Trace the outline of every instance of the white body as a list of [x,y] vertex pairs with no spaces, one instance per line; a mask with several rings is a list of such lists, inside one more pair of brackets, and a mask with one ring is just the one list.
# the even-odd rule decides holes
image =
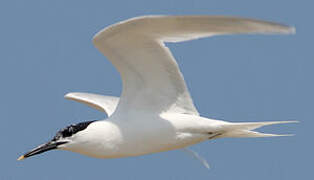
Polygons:
[[262,126],[288,122],[264,122],[242,123],[232,123],[200,117],[194,105],[177,64],[169,49],[165,47],[164,42],[176,42],[190,40],[198,38],[224,34],[257,33],[294,33],[294,28],[278,24],[262,21],[243,18],[218,16],[145,16],[124,21],[113,25],[96,34],[93,40],[95,45],[112,63],[120,73],[123,84],[122,98],[86,93],[69,93],[64,97],[83,103],[107,113],[109,118],[105,120],[93,122],[85,129],[68,138],[69,143],[58,146],[58,148],[67,150],[98,158],[114,158],[140,155],[182,148],[213,138],[228,137],[265,137],[278,135],[258,133],[253,130]]
[[[76,134],[73,138],[73,143],[63,149],[69,150],[89,156],[99,158],[114,158],[130,156],[135,156],[183,148],[206,140],[215,135],[211,133],[211,130],[216,133],[220,126],[226,122],[203,118],[199,116],[180,114],[164,114],[159,117],[148,114],[141,114],[141,116],[138,115],[134,117],[123,117],[128,119],[123,119],[119,117],[112,116],[107,120],[94,122],[85,130]],[[145,121],[135,117],[141,117],[146,119]]]

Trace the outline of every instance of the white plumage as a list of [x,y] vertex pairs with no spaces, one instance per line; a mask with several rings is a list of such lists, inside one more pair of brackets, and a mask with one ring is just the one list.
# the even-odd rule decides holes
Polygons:
[[281,135],[258,133],[254,129],[267,125],[295,122],[295,121],[234,123],[201,117],[195,107],[178,66],[169,49],[165,46],[164,42],[178,42],[217,35],[251,33],[276,34],[287,34],[294,33],[294,28],[287,26],[269,22],[244,18],[221,16],[144,16],[126,20],[108,27],[96,34],[93,39],[96,48],[106,56],[118,70],[122,78],[123,86],[121,97],[104,96],[90,93],[68,93],[65,98],[84,103],[108,114],[108,119],[91,123],[82,130],[74,133],[70,136],[58,138],[55,142],[65,142],[55,148],[67,150],[98,158],[116,158],[130,156],[136,156],[151,153],[183,148],[209,139],[225,137],[265,137]]

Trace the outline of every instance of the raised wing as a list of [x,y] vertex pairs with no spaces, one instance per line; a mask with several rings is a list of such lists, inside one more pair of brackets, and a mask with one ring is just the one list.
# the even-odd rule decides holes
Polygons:
[[274,23],[243,18],[219,16],[145,16],[131,19],[115,24],[106,28],[95,35],[93,39],[94,44],[112,63],[120,73],[123,84],[123,89],[117,110],[124,113],[142,111],[154,113],[169,112],[193,114],[198,114],[190,96],[182,75],[174,58],[169,50],[162,42],[176,42],[223,34],[258,33],[283,33],[285,34],[294,32],[294,28]]
[[83,103],[89,106],[106,113],[108,117],[114,112],[118,104],[119,100],[119,98],[118,97],[110,96],[106,96],[97,94],[89,93],[75,92],[71,92],[73,93],[69,93],[64,96],[66,99],[73,100],[78,102]]

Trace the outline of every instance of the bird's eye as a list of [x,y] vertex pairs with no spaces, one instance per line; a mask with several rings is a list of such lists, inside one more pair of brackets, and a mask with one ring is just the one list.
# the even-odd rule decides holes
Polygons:
[[68,129],[69,133],[74,133],[74,126],[72,124]]
[[90,123],[95,122],[93,121],[86,121],[88,122],[84,122],[76,124],[71,124],[73,125],[68,126],[65,128],[60,130],[55,136],[52,141],[56,141],[61,138],[69,137],[78,132],[85,129]]
[[68,137],[72,135],[73,134],[73,130],[70,129],[72,128],[69,128],[65,129],[62,133],[63,138],[64,137]]

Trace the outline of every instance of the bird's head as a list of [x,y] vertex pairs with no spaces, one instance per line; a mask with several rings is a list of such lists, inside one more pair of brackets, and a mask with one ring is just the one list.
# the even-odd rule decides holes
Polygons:
[[82,122],[77,124],[73,124],[62,129],[56,133],[56,134],[51,140],[44,144],[40,145],[32,150],[19,157],[18,160],[21,160],[38,154],[51,150],[58,149],[62,149],[72,143],[73,136],[80,131],[81,131],[87,128],[88,125],[95,121],[89,121],[87,122]]

